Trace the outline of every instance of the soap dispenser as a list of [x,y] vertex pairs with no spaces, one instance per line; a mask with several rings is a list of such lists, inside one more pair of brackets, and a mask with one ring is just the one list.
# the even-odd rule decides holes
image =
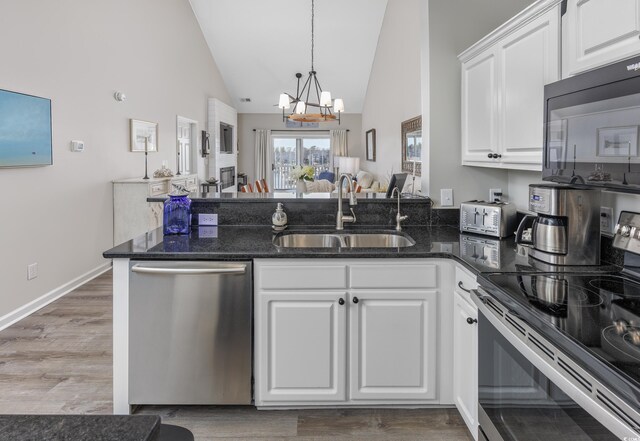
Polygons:
[[287,224],[287,216],[283,208],[283,204],[279,202],[275,211],[272,216],[273,230],[282,230],[286,228]]

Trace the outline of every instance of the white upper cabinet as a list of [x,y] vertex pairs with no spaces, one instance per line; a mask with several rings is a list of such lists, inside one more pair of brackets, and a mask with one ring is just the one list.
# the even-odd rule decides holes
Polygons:
[[568,77],[584,71],[627,58],[640,53],[640,0],[568,0],[566,13],[563,19],[563,77]]
[[554,9],[537,18],[498,43],[498,57],[500,64],[499,87],[501,91],[500,101],[499,128],[502,162],[507,163],[541,165],[543,141],[544,85],[560,79],[559,11]]
[[473,165],[512,169],[541,170],[543,142],[543,109],[544,85],[560,79],[560,0],[543,0],[532,5],[460,55],[462,66],[462,165]]
[[462,72],[462,127],[463,161],[486,162],[493,161],[489,156],[495,150],[497,143],[496,129],[497,101],[496,57],[493,51],[488,51],[480,54],[467,62],[463,63]]

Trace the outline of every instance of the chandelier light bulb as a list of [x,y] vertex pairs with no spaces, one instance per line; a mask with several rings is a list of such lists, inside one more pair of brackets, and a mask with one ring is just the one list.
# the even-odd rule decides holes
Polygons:
[[296,114],[304,114],[306,111],[306,105],[304,101],[299,101],[296,106],[295,111]]
[[279,103],[278,107],[282,109],[289,109],[290,107],[290,101],[289,97],[286,93],[282,93],[281,95],[280,93]]
[[320,101],[320,105],[324,107],[330,107],[332,104],[331,93],[328,91],[323,91],[321,92]]
[[343,99],[340,98],[336,98],[333,105],[335,113],[336,112],[344,112],[344,104]]

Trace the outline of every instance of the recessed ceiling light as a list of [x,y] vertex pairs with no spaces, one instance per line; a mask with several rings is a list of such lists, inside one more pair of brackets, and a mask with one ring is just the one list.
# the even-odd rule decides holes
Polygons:
[[251,98],[240,98],[240,102],[251,102]]

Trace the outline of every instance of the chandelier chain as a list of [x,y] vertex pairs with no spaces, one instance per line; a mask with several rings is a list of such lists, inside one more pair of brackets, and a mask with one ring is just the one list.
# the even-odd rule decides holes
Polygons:
[[315,11],[314,4],[315,0],[311,0],[312,4],[311,25],[311,70],[314,71],[314,19]]

